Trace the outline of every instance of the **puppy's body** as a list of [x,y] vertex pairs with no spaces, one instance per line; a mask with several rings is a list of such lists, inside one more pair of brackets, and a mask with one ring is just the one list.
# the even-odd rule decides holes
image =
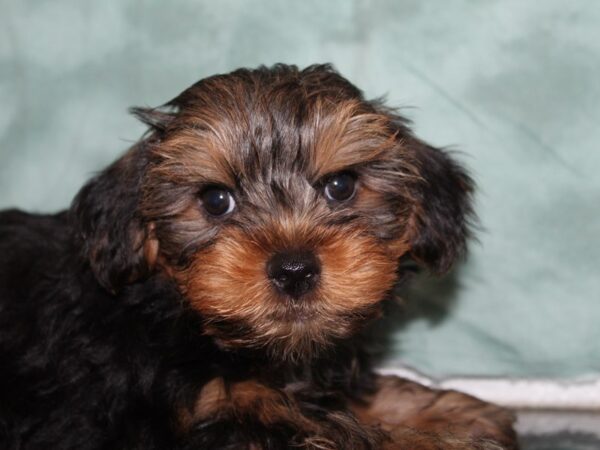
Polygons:
[[434,271],[445,271],[461,252],[467,232],[470,185],[468,177],[446,154],[415,139],[399,116],[377,103],[364,101],[361,92],[325,65],[301,70],[287,66],[276,66],[204,79],[161,109],[135,111],[152,128],[147,136],[81,190],[69,211],[47,217],[6,210],[0,217],[0,449],[197,448],[426,448],[515,448],[512,416],[502,410],[459,393],[432,391],[399,379],[377,377],[370,369],[360,334],[361,327],[379,314],[381,302],[389,297],[398,276],[398,260],[410,257]]

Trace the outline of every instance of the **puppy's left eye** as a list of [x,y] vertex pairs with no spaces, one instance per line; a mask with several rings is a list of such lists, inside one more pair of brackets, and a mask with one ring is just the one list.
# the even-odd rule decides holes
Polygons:
[[343,172],[330,176],[325,184],[324,193],[328,200],[339,202],[350,200],[354,195],[356,191],[356,177],[354,174],[347,172]]
[[232,212],[235,207],[235,201],[231,193],[227,190],[221,187],[215,186],[207,188],[201,192],[200,197],[203,207],[211,216],[223,216]]

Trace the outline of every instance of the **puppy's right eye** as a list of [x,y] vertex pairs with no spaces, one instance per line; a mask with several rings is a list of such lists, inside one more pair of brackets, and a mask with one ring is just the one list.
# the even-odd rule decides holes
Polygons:
[[200,195],[200,199],[203,207],[207,213],[213,216],[223,216],[232,212],[235,207],[235,201],[231,193],[222,187],[212,186],[203,190]]

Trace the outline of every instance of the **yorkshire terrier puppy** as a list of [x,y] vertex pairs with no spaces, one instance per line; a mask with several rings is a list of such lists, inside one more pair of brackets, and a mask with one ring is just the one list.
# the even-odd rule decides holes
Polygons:
[[401,116],[377,101],[366,101],[360,91],[326,64],[300,70],[293,66],[278,65],[205,78],[160,108],[132,110],[150,129],[122,157],[84,185],[68,210],[51,215],[34,215],[11,209],[0,214],[0,448],[12,450],[57,449],[484,449],[517,448],[511,413],[456,391],[435,391],[403,379],[377,375],[370,366],[361,329],[380,314],[381,306],[403,274],[398,262],[410,260],[435,273],[444,273],[463,252],[471,213],[472,181],[451,156],[416,139]]

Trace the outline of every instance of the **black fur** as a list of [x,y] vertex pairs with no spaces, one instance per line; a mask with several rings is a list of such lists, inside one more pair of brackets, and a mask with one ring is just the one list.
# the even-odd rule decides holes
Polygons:
[[470,219],[473,215],[472,205],[470,200],[473,182],[465,170],[461,167],[444,152],[425,144],[419,143],[417,163],[423,180],[420,189],[415,190],[418,197],[418,204],[422,205],[422,210],[417,216],[419,233],[417,233],[412,244],[412,254],[414,258],[423,263],[431,270],[437,273],[446,273],[456,260],[464,254],[466,238],[470,235]]
[[[338,351],[332,360],[315,361],[311,367],[275,369],[255,352],[223,352],[208,338],[202,335],[202,325],[198,315],[183,306],[183,300],[167,280],[155,277],[127,286],[115,296],[98,284],[90,268],[81,264],[65,214],[38,216],[13,210],[0,213],[0,299],[0,449],[154,449],[243,448],[245,442],[256,442],[268,449],[282,449],[303,436],[293,423],[276,424],[267,429],[257,424],[254,418],[223,418],[200,423],[182,437],[174,420],[176,409],[192,401],[204,383],[217,375],[232,381],[254,377],[269,380],[275,385],[297,380],[307,415],[324,418],[336,409],[344,411],[338,396],[327,393],[335,390],[359,393],[358,385],[368,386],[368,374],[352,375],[347,368],[358,360],[353,349]],[[369,436],[365,434],[363,443],[346,441],[344,429],[336,431],[343,448],[369,448]]]

